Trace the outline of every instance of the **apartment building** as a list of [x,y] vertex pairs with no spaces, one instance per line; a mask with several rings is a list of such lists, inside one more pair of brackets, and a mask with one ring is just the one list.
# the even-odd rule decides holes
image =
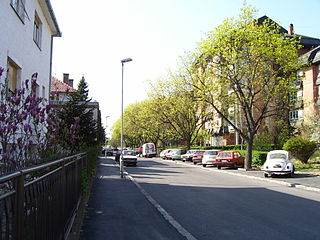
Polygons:
[[53,41],[54,37],[60,37],[61,33],[51,5],[49,0],[0,0],[0,22],[1,26],[0,43],[0,66],[7,70],[1,80],[2,82],[7,76],[9,88],[12,90],[22,87],[23,82],[27,79],[31,79],[32,76],[37,77],[37,86],[35,86],[37,96],[42,97],[49,100],[50,87],[51,83],[51,66]]

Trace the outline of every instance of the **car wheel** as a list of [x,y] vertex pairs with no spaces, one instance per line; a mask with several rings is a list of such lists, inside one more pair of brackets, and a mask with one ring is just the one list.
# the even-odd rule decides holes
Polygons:
[[206,167],[206,164],[203,164],[203,167]]
[[185,162],[185,160],[182,160],[182,162]]
[[193,162],[194,165],[196,165],[196,162]]
[[264,177],[266,178],[270,176],[266,173],[264,173]]
[[217,166],[217,169],[221,169],[221,166]]

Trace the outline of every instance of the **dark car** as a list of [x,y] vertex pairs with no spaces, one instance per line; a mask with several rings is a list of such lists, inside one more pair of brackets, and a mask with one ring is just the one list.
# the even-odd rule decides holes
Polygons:
[[203,150],[197,150],[194,154],[192,158],[193,165],[194,164],[202,163],[202,161],[203,155],[205,151]]
[[105,146],[102,150],[102,154],[105,156],[113,156],[113,149],[109,148],[105,148]]
[[239,151],[221,151],[223,152],[219,152],[215,160],[215,164],[219,170],[222,167],[230,167],[235,168],[240,167],[244,167],[244,161],[246,159],[242,156],[241,155]]

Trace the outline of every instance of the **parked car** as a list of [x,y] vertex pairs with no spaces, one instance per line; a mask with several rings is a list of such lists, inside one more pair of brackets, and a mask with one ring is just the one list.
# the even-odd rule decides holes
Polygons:
[[165,159],[165,154],[171,149],[166,149],[161,151],[159,156],[163,159]]
[[187,150],[185,149],[176,149],[178,150],[174,150],[171,155],[171,159],[174,160],[181,160],[181,156],[187,152]]
[[203,155],[205,151],[203,150],[197,150],[194,154],[192,158],[193,165],[194,164],[202,163],[202,161]]
[[165,158],[163,159],[170,159],[168,160],[172,159],[172,153],[176,150],[180,150],[178,149],[168,149],[168,152],[165,153]]
[[205,167],[209,165],[214,166],[215,166],[215,161],[217,154],[222,150],[206,150],[203,155],[202,162],[202,166]]
[[181,155],[181,159],[183,162],[188,161],[192,161],[192,158],[195,152],[200,150],[196,150],[194,149],[192,150],[188,150],[185,154]]
[[136,151],[130,150],[123,150],[122,155],[123,166],[124,165],[131,165],[136,166],[137,164],[137,160]]
[[215,160],[215,164],[219,170],[222,167],[231,167],[233,168],[244,167],[244,162],[245,158],[242,156],[241,155],[239,151],[222,151],[218,153]]
[[105,147],[103,147],[102,152],[103,155],[106,156],[113,156],[113,149]]
[[273,151],[268,152],[266,161],[263,166],[262,169],[264,172],[264,176],[266,177],[276,175],[286,175],[293,176],[295,169],[293,162],[290,158],[290,156],[288,152],[284,150],[273,150]]

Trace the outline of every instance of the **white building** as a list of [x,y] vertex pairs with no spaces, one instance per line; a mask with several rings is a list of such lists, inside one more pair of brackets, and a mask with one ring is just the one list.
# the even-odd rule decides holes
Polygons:
[[[26,79],[31,79],[32,74],[37,73],[37,80],[36,93],[39,97],[43,97],[49,99],[51,76],[51,67],[52,53],[53,37],[60,37],[61,35],[52,7],[49,0],[0,0],[0,24],[1,28],[0,41],[0,66],[7,70],[8,82],[10,89],[20,88]],[[4,81],[6,74],[4,73],[0,81]]]

